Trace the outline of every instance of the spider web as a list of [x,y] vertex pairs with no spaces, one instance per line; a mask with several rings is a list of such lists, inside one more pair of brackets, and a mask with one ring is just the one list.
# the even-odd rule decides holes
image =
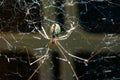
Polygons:
[[[120,10],[119,12],[120,5],[120,1],[116,0],[0,0],[0,66],[1,64],[0,71],[0,80],[27,80],[41,62],[41,61],[31,66],[28,63],[27,51],[30,55],[30,60],[33,61],[40,57],[42,57],[47,49],[48,43],[49,41],[43,38],[38,32],[38,30],[42,31],[41,27],[44,27],[47,34],[50,36],[50,28],[53,23],[58,23],[61,28],[61,32],[60,36],[66,34],[71,27],[71,23],[76,28],[67,40],[59,41],[62,46],[67,51],[71,54],[79,57],[84,58],[90,60],[87,62],[83,61],[70,56],[65,53],[74,68],[75,72],[76,72],[79,79],[88,80],[113,80],[120,79],[120,52],[119,48],[120,44],[120,34],[119,36],[120,28],[119,29],[120,21]],[[74,75],[72,71],[66,61],[61,54],[57,47],[53,45],[50,49],[49,55],[46,61],[42,66],[38,72],[34,75],[33,80],[39,79],[42,80],[74,80]]]

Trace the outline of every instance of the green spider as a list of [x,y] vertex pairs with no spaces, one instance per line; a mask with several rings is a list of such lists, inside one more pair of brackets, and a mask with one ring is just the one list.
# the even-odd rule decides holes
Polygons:
[[66,61],[70,67],[73,73],[75,78],[77,79],[75,80],[79,80],[75,71],[71,63],[68,59],[64,53],[64,52],[68,54],[67,55],[71,56],[71,57],[79,59],[85,61],[87,61],[87,59],[84,59],[71,54],[59,43],[59,40],[63,40],[67,39],[76,28],[77,27],[73,27],[74,22],[72,25],[71,23],[71,28],[68,30],[66,35],[60,36],[61,30],[60,25],[56,23],[55,23],[51,26],[50,31],[50,37],[48,37],[48,36],[43,26],[42,28],[41,26],[42,30],[41,32],[38,28],[37,30],[37,27],[35,27],[37,31],[38,29],[39,34],[43,36],[45,39],[49,40],[49,44],[45,53],[43,56],[32,62],[30,62],[30,58],[27,50],[29,64],[32,65],[37,62],[40,61],[41,61],[41,63],[37,68],[28,79],[28,80],[32,80],[31,79],[34,75],[40,68],[42,65],[42,63],[43,65],[48,56],[51,44],[52,45],[56,45],[62,54]]

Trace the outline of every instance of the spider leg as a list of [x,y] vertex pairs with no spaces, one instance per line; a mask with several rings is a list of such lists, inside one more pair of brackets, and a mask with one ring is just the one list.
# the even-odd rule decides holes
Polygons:
[[29,53],[27,48],[25,48],[26,50],[28,59],[29,65],[32,65],[37,62],[41,60],[46,57],[48,57],[48,55],[47,54],[48,54],[50,47],[50,45],[49,45],[46,52],[47,53],[46,55],[45,53],[43,56],[32,62],[30,62],[30,58]]
[[31,79],[34,75],[41,67],[44,63],[47,58],[45,56],[41,63],[35,70],[28,79],[28,80],[32,80]]
[[85,58],[78,57],[69,53],[58,41],[58,44],[64,51],[66,53],[70,56],[77,59],[87,62],[88,62],[88,59],[83,59]]
[[108,47],[104,47],[100,48],[98,51],[94,51],[90,54],[94,54],[92,56],[88,58],[88,62],[90,60],[98,54],[103,50],[107,48]]
[[40,28],[42,28],[43,32],[48,40],[49,38],[43,26]]
[[56,45],[66,60],[70,67],[72,71],[73,72],[76,79],[77,80],[79,80],[75,71],[71,63],[66,56],[61,48],[62,47],[58,47],[60,46],[56,43]]
[[45,31],[43,27],[42,28],[42,29],[44,33],[44,35],[36,26],[35,28],[39,33],[40,34],[46,39],[50,39],[49,38]]
[[32,65],[37,62],[41,60],[46,57],[48,56],[46,55],[44,55],[36,60],[32,62],[31,63],[29,53],[27,48],[26,47],[27,54],[29,65]]
[[87,59],[86,59],[79,57],[76,56],[71,54],[58,42],[58,44],[68,55],[77,59],[82,60],[86,62],[90,62],[88,61],[90,60],[98,54],[100,54],[98,53],[105,49],[108,47],[104,47],[100,48],[101,49],[96,52],[94,51],[90,54],[94,54],[92,56]]
[[[38,31],[40,35],[42,35],[45,39],[49,39],[49,38],[46,32],[45,33],[45,28],[44,30],[43,26],[41,26],[43,33],[35,26],[35,23],[37,22],[26,20],[28,22],[32,22],[32,23],[37,31]],[[29,17],[32,19],[32,16]]]
[[72,23],[71,25],[71,27],[67,32],[67,34],[62,36],[57,39],[60,40],[64,40],[68,38],[69,38],[72,33],[77,27],[73,27]]
[[[41,67],[44,63],[47,58],[47,55],[48,55],[50,49],[50,43],[45,54],[45,53],[43,58],[41,58],[42,60],[41,60],[41,64],[36,68],[35,71],[31,74],[31,76],[28,78],[28,80],[31,80],[31,79],[34,75]],[[39,60],[37,60],[36,62],[40,60],[40,57]],[[29,60],[30,63],[30,60]],[[34,61],[35,62],[35,61]]]

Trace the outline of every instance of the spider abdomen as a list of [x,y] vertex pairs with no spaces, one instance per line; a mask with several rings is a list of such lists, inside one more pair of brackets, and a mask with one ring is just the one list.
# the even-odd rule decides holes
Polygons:
[[55,23],[51,26],[50,30],[50,34],[53,36],[58,36],[60,34],[61,30],[60,25],[56,23]]

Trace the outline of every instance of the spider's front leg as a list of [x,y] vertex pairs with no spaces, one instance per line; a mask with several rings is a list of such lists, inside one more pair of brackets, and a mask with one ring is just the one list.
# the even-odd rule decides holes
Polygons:
[[41,27],[43,31],[43,32],[47,39],[49,39],[49,38],[43,26]]
[[43,34],[36,26],[35,28],[39,33],[40,34],[46,39],[50,39],[47,34],[43,26],[41,27],[43,32]]
[[75,23],[71,24],[71,28],[65,32],[67,32],[67,34],[66,35],[60,36],[58,40],[64,40],[68,38],[77,27],[73,27],[73,24]]

